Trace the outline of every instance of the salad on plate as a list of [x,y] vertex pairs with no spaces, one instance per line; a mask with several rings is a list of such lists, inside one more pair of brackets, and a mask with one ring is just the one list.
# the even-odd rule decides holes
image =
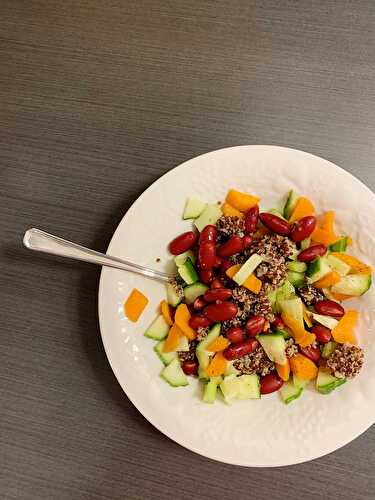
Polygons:
[[[219,394],[227,404],[237,399],[260,399],[262,395],[279,391],[282,401],[287,404],[301,397],[308,384],[313,383],[320,394],[328,394],[360,373],[364,360],[363,348],[359,347],[355,329],[359,318],[358,310],[344,307],[347,300],[360,297],[370,289],[373,269],[350,253],[351,237],[337,234],[335,228],[335,211],[329,211],[318,215],[311,200],[292,191],[288,193],[283,209],[259,210],[260,198],[230,188],[224,203],[207,203],[196,198],[188,198],[182,218],[193,220],[194,229],[178,236],[168,244],[176,265],[177,277],[167,284],[166,297],[160,304],[160,313],[145,332],[145,336],[157,342],[154,348],[164,366],[160,376],[173,387],[188,386],[189,376],[198,377],[202,384],[203,402],[213,403]],[[136,321],[149,301],[142,293],[134,289],[125,303],[124,310],[129,319]]]

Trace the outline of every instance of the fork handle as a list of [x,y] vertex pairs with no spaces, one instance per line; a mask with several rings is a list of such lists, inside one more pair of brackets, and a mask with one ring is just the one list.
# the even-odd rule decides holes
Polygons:
[[147,277],[165,282],[170,280],[173,276],[122,259],[104,254],[90,249],[35,228],[31,228],[26,231],[23,240],[24,246],[29,249],[46,253],[83,261],[99,265],[111,267],[136,273]]

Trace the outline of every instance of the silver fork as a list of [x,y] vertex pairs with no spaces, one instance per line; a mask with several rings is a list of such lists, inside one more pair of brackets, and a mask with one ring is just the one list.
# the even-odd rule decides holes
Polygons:
[[40,230],[35,228],[31,228],[25,232],[23,240],[23,245],[29,249],[59,256],[66,257],[91,263],[103,266],[107,266],[140,274],[149,278],[161,281],[166,282],[174,278],[176,276],[148,268],[132,262],[98,252]]

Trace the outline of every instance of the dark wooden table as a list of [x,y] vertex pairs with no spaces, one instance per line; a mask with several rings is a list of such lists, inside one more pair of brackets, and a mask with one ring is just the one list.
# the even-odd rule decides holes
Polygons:
[[281,469],[250,469],[228,466],[199,457],[168,440],[145,421],[124,395],[112,373],[103,350],[97,320],[98,268],[30,253],[21,247],[23,231],[33,225],[103,251],[126,209],[150,183],[177,164],[206,151],[237,144],[281,144],[306,150],[337,162],[375,189],[375,3],[371,0],[260,1],[148,0],[64,0],[2,0],[0,7],[0,267],[1,346],[0,351],[0,498],[21,500],[190,499],[294,499],[369,500],[375,497],[375,432],[374,427],[340,451],[310,463]]

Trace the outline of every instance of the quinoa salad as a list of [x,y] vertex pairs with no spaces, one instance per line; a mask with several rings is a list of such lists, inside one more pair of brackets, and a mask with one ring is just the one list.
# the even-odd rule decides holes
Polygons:
[[[310,199],[291,191],[287,194],[283,208],[260,209],[260,197],[230,188],[223,203],[207,203],[194,197],[186,201],[183,219],[192,221],[193,229],[181,234],[168,244],[169,251],[176,264],[176,278],[167,283],[166,298],[160,303],[160,313],[145,332],[145,336],[155,341],[154,349],[164,366],[160,376],[172,387],[188,386],[190,376],[201,381],[203,402],[213,404],[218,398],[228,403],[245,399],[257,399],[277,391],[285,405],[300,398],[308,384],[313,384],[319,393],[328,394],[359,374],[364,362],[364,353],[358,342],[356,331],[359,315],[355,307],[346,308],[346,300],[357,299],[369,290],[372,280],[372,268],[350,253],[351,237],[336,233],[334,210],[319,214]],[[148,301],[139,291],[134,290],[125,304],[125,314],[134,321],[138,318]]]

